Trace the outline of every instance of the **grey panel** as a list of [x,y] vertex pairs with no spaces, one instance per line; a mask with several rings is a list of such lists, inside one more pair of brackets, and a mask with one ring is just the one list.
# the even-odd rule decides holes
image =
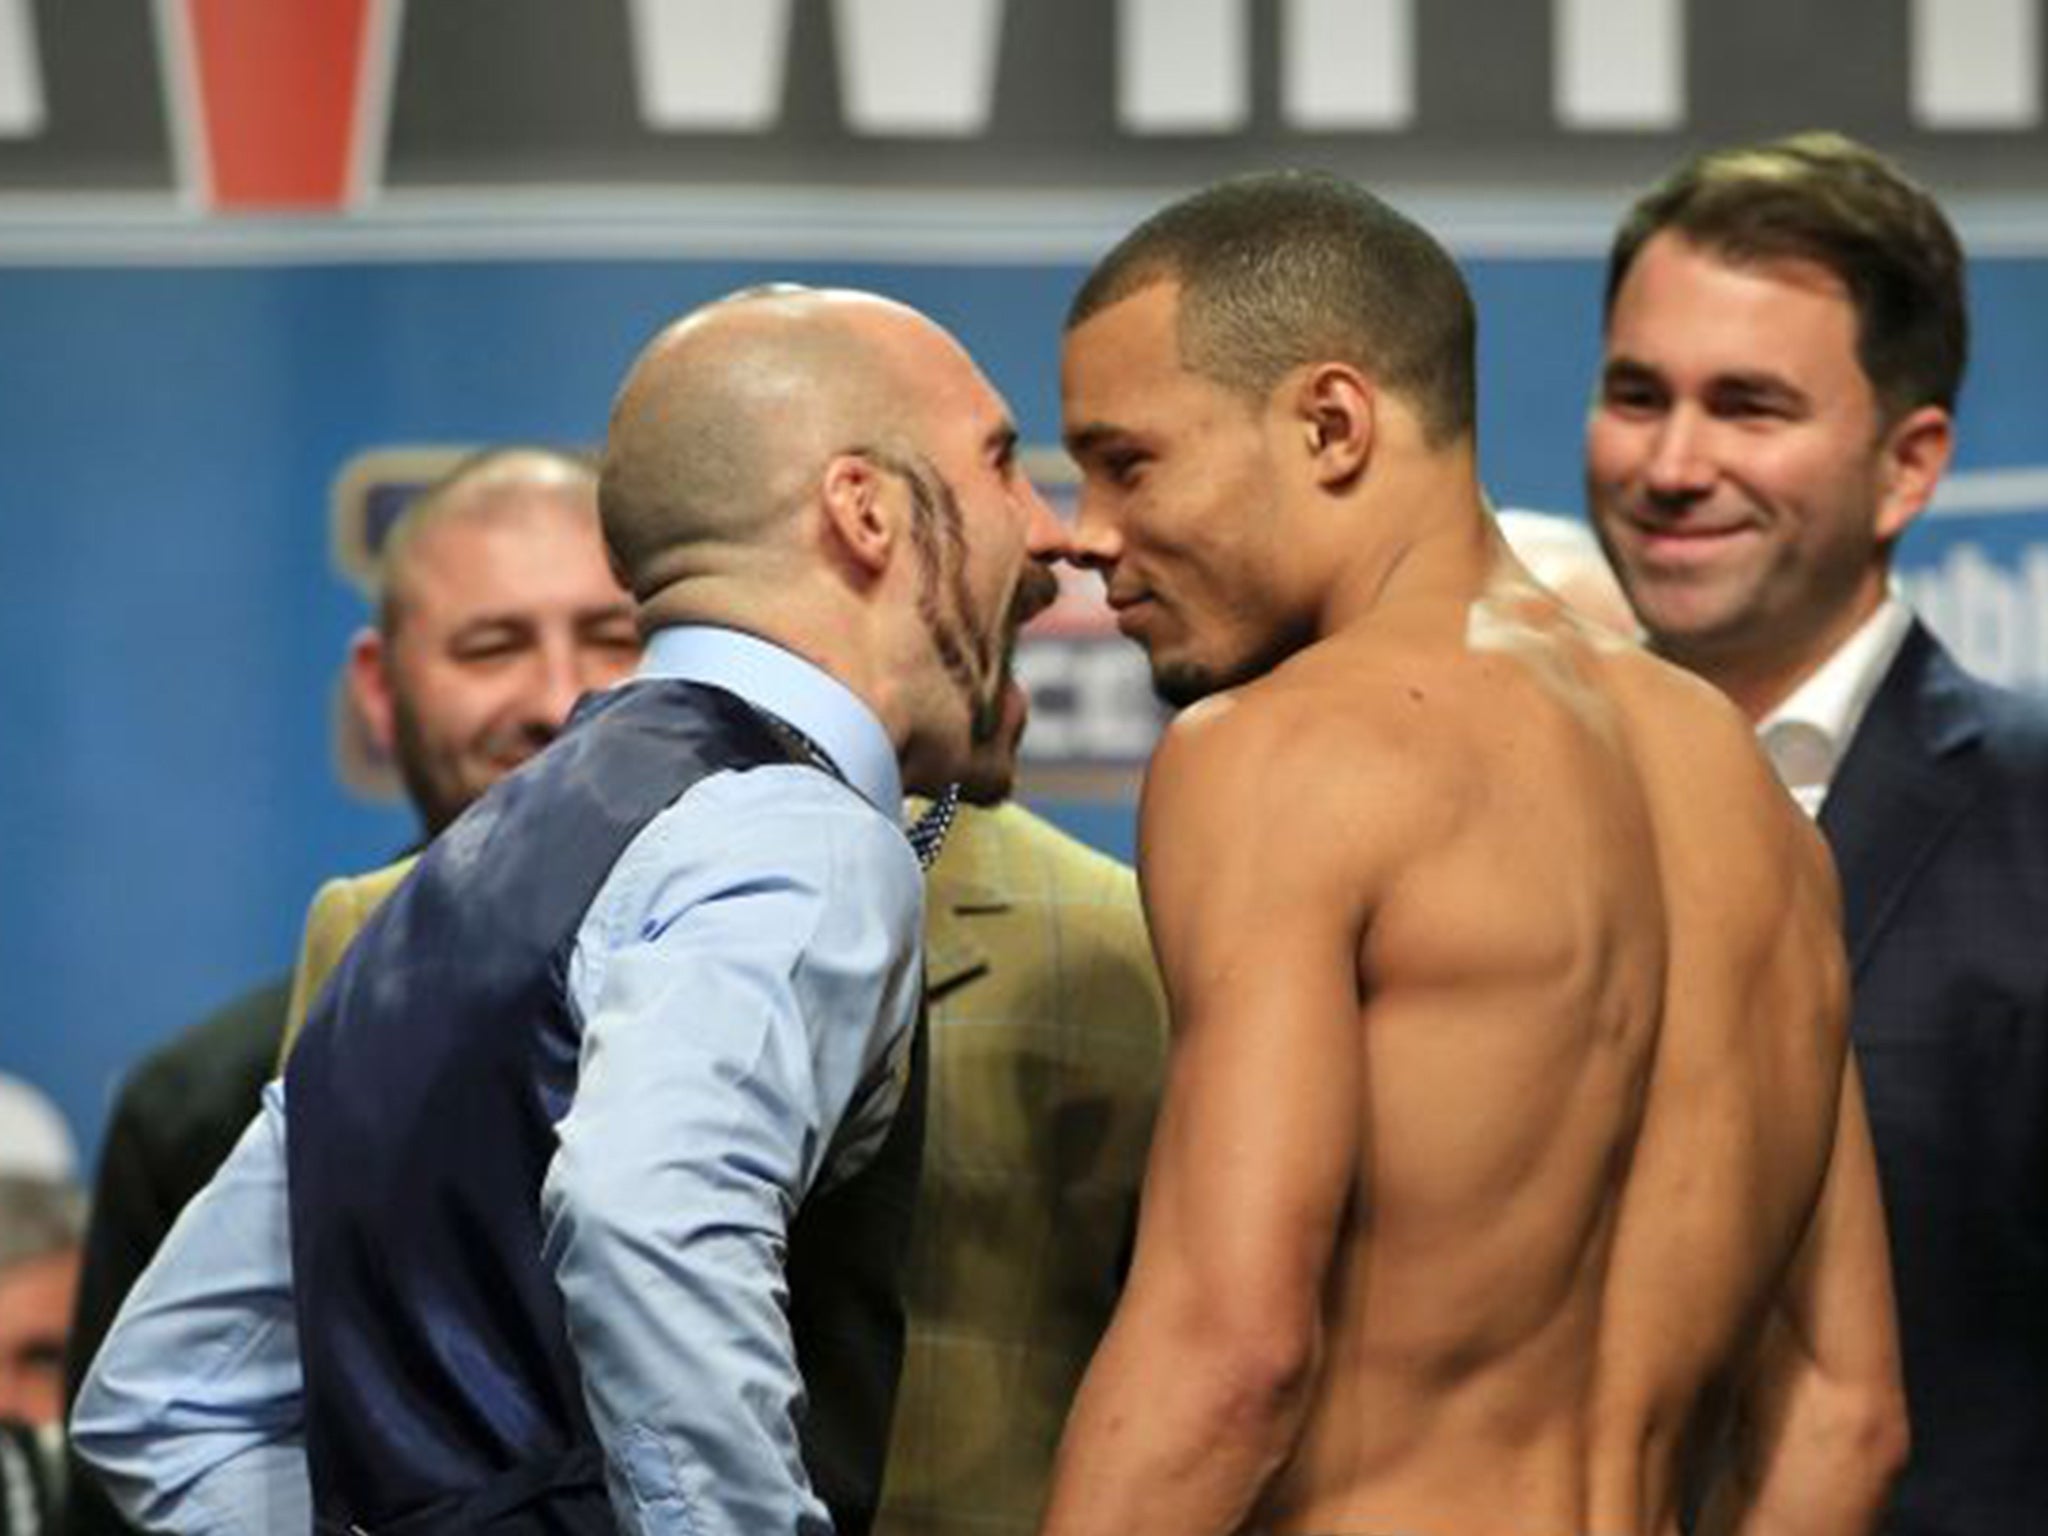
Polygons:
[[0,192],[55,191],[102,192],[168,191],[175,184],[154,22],[148,0],[39,0],[34,12],[48,120],[41,134],[31,139],[0,139]]
[[1825,0],[1744,0],[1741,5],[1693,5],[1688,42],[1693,134],[1709,142],[1814,127],[1834,128],[1868,140],[1895,143],[1912,133],[1908,108],[1909,47],[1905,4],[1867,4],[1852,8]]
[[648,148],[638,127],[624,18],[618,3],[564,5],[548,0],[415,0],[404,10],[387,157],[387,181],[476,184],[612,179],[615,165]]
[[1585,132],[1560,127],[1551,108],[1551,7],[1540,0],[1417,0],[1417,120],[1400,132],[1302,133],[1285,127],[1278,99],[1278,4],[1255,4],[1251,39],[1252,119],[1241,133],[1140,138],[1119,127],[1115,96],[1115,5],[1109,0],[1008,0],[990,131],[970,141],[860,138],[843,128],[831,10],[822,0],[796,0],[782,122],[767,135],[651,133],[638,123],[622,0],[570,7],[548,0],[416,0],[408,9],[387,176],[389,186],[563,184],[694,185],[1153,188],[1276,163],[1321,165],[1386,185],[1594,191],[1642,183],[1694,148],[1813,126],[1838,127],[1876,143],[1946,190],[2039,191],[2048,167],[2048,130],[1930,134],[1910,121],[1908,0],[1693,0],[1687,7],[1687,122],[1680,132]]

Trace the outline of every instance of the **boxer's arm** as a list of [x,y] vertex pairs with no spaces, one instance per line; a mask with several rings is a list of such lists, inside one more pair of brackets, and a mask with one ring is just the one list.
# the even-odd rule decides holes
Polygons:
[[1738,1408],[1735,1476],[1713,1493],[1704,1530],[1762,1536],[1848,1536],[1875,1529],[1889,1488],[1906,1458],[1907,1428],[1886,1232],[1862,1091],[1852,1058],[1846,1067],[1834,1146],[1820,1201],[1766,1327],[1757,1365]]
[[1146,905],[1174,1019],[1166,1086],[1148,1167],[1132,1273],[1109,1332],[1091,1365],[1063,1437],[1044,1529],[1050,1535],[1231,1532],[1291,1450],[1317,1369],[1324,1273],[1351,1193],[1362,1126],[1358,952],[1369,881],[1330,789],[1327,761],[1264,724],[1201,710],[1176,723],[1150,769],[1141,824],[1141,867]]

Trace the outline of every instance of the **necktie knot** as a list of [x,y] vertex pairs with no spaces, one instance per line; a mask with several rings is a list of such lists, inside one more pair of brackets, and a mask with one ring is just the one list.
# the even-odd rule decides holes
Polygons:
[[905,832],[922,869],[929,871],[941,852],[946,837],[956,816],[960,800],[959,785],[950,785]]

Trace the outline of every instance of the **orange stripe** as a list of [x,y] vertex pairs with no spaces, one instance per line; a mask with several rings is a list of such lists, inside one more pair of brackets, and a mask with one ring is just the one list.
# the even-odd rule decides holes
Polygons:
[[345,199],[370,0],[187,0],[197,61],[202,120],[210,158],[213,206],[224,211],[339,209]]

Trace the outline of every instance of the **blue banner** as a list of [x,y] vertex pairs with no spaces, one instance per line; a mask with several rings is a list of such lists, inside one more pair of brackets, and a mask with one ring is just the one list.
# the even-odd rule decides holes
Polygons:
[[[290,962],[305,904],[322,878],[383,863],[414,836],[404,812],[346,790],[335,772],[332,690],[349,633],[366,615],[332,536],[335,484],[361,453],[390,445],[599,440],[612,391],[633,353],[663,322],[718,293],[771,278],[873,287],[919,305],[956,330],[1012,401],[1029,443],[1056,442],[1058,329],[1079,264],[563,259],[469,261],[389,258],[0,267],[0,863],[0,966],[11,979],[0,1017],[0,1067],[45,1085],[92,1147],[116,1079],[143,1051]],[[2048,690],[2048,413],[2040,409],[2040,359],[2048,356],[2048,260],[2014,255],[1974,268],[1978,347],[1962,415],[1960,461],[1941,505],[1908,535],[1900,560],[1904,586],[1973,667],[2017,685]],[[1590,258],[1489,258],[1468,263],[1481,308],[1483,468],[1499,502],[1576,512],[1583,417],[1598,353],[1599,264]],[[1129,852],[1131,788],[1157,719],[1140,660],[1089,614],[1091,578],[1082,579],[1023,662],[1041,700],[1027,786],[1042,805],[1095,842]]]

